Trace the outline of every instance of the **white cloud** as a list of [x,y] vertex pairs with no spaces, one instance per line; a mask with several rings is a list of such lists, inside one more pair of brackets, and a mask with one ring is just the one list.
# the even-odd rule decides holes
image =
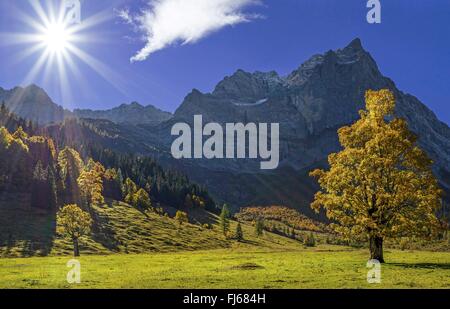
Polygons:
[[132,62],[145,60],[153,53],[166,47],[176,43],[187,44],[195,43],[202,38],[225,27],[251,21],[259,16],[252,14],[246,14],[242,10],[249,5],[259,3],[259,0],[149,0],[149,5],[136,15],[132,15],[127,9],[119,11],[118,14],[126,23],[134,24],[135,30],[143,34],[146,45],[131,58]]
[[129,9],[125,8],[127,9],[116,10],[117,16],[119,17],[127,23],[129,24],[133,23],[133,19],[129,11]]

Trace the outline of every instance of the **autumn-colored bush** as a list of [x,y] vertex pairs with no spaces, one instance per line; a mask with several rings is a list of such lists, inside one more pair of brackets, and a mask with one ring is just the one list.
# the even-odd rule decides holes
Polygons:
[[252,207],[242,208],[236,216],[239,220],[250,222],[253,222],[260,218],[264,219],[266,221],[278,221],[288,226],[297,230],[302,230],[318,232],[324,232],[328,230],[326,225],[322,223],[313,220],[300,213],[295,209],[289,208],[282,206],[271,206],[267,207]]

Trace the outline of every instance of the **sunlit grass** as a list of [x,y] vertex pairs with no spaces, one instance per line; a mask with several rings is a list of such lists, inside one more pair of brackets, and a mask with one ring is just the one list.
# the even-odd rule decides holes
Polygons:
[[85,256],[80,258],[82,275],[82,283],[78,285],[69,285],[66,280],[68,269],[66,264],[70,257],[58,257],[15,259],[0,259],[0,288],[7,288],[450,288],[450,253],[418,251],[414,252],[390,251],[386,253],[387,264],[382,266],[382,284],[368,284],[366,278],[368,269],[366,268],[367,252],[343,247],[322,245],[318,247],[284,252],[272,252],[268,250],[255,250],[250,251],[240,248],[203,251],[135,255]]

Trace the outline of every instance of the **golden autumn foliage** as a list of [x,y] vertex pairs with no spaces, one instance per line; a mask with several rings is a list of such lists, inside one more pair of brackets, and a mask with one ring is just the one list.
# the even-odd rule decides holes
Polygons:
[[74,256],[79,256],[79,238],[90,233],[92,222],[93,222],[89,214],[74,204],[64,206],[59,212],[57,217],[58,227],[58,232],[63,235],[69,238],[73,241],[74,247]]
[[77,180],[80,191],[82,196],[85,200],[89,206],[93,204],[98,205],[104,203],[103,190],[103,176],[105,172],[105,168],[98,162],[94,162],[91,158],[86,167],[82,171],[80,175]]
[[58,153],[58,162],[59,168],[61,172],[61,177],[64,181],[68,178],[72,178],[76,181],[81,171],[83,166],[83,162],[78,152],[72,148],[66,147]]
[[409,131],[405,120],[397,118],[387,121],[388,117],[393,115],[395,104],[394,94],[388,90],[373,91],[369,90],[366,94],[366,110],[360,112],[361,118],[352,125],[341,128],[338,132],[340,142],[343,148],[341,152],[331,154],[328,159],[330,170],[314,170],[310,175],[317,178],[321,189],[315,196],[312,208],[318,211],[323,207],[326,211],[327,216],[333,223],[333,229],[348,238],[363,238],[370,239],[371,257],[383,261],[382,248],[383,240],[387,237],[416,236],[431,236],[439,229],[439,222],[435,215],[436,210],[441,206],[441,191],[431,169],[432,162],[417,145],[417,137]]
[[285,225],[298,230],[310,231],[319,232],[323,232],[327,231],[326,225],[313,220],[300,213],[294,209],[282,206],[267,206],[265,207],[246,207],[241,209],[240,212],[235,215],[238,220],[249,222],[255,222],[257,218],[263,218],[267,223],[275,222],[279,222],[285,224]]
[[181,211],[177,211],[174,219],[178,222],[180,226],[184,223],[189,223],[189,218],[186,212]]

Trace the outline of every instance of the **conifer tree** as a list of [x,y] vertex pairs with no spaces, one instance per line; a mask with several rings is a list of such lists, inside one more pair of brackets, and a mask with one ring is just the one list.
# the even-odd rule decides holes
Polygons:
[[244,240],[244,237],[242,227],[239,221],[236,228],[236,240],[240,242]]
[[230,212],[227,204],[224,204],[222,208],[221,213],[219,219],[219,223],[221,230],[226,237],[228,233],[230,228]]

